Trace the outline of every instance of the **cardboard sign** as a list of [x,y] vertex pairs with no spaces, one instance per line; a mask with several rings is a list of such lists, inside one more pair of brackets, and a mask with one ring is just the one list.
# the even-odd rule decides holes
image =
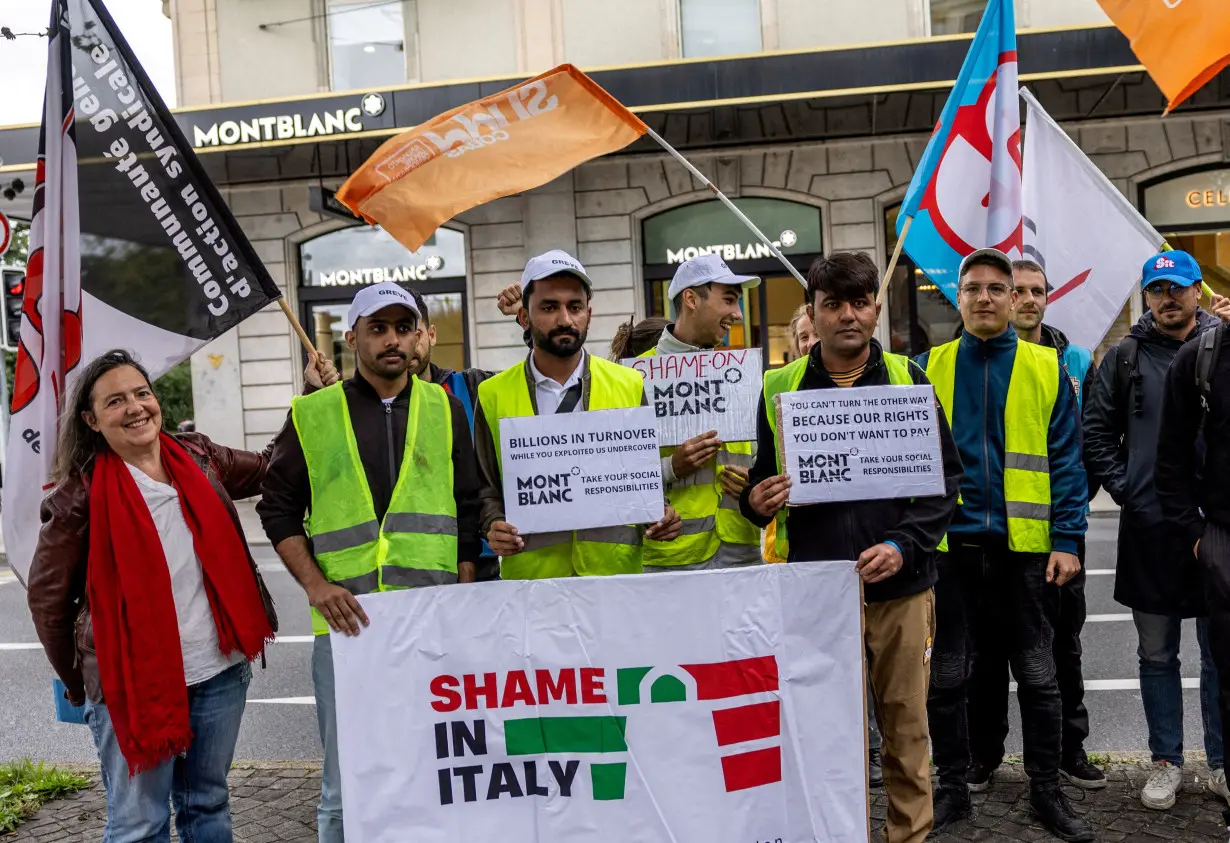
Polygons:
[[942,456],[933,386],[882,386],[789,392],[777,395],[780,442],[784,444],[783,467],[793,480],[789,501],[791,505],[844,501],[943,495],[945,488]]
[[624,843],[868,842],[861,590],[851,562],[810,562],[710,572],[571,578],[423,588],[358,597],[371,622],[358,637],[332,635],[346,843],[403,843],[617,841]]
[[500,423],[502,474],[506,520],[524,534],[653,523],[665,515],[657,430],[652,409],[645,407],[626,409],[581,412],[502,419]]
[[644,376],[647,401],[656,414],[661,446],[673,446],[711,430],[717,430],[719,438],[727,442],[754,441],[756,437],[756,409],[761,391],[763,370],[761,349],[722,350],[624,359],[622,363],[635,369]]

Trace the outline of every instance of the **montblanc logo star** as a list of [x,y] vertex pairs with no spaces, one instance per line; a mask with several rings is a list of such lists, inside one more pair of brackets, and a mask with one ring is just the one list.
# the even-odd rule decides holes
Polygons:
[[385,110],[385,101],[382,95],[378,93],[370,93],[361,98],[361,107],[363,112],[367,115],[373,117],[379,117]]
[[782,247],[789,248],[795,246],[799,240],[795,231],[787,229],[781,232],[779,240]]
[[426,260],[426,266],[429,271],[435,272],[441,270],[443,267],[445,262],[443,257],[434,254],[428,256]]

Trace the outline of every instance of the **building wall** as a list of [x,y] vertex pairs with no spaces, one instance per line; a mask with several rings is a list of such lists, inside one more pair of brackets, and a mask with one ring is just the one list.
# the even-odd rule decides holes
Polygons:
[[[499,371],[525,355],[521,329],[497,310],[494,297],[504,286],[517,282],[527,258],[553,248],[569,250],[585,264],[595,286],[588,349],[603,357],[620,322],[645,315],[640,252],[640,221],[670,207],[711,199],[681,166],[663,154],[600,159],[533,191],[489,203],[459,216],[469,238],[468,327],[471,365]],[[694,152],[688,157],[729,196],[773,196],[820,206],[826,251],[852,249],[866,252],[885,265],[884,211],[902,198],[927,137],[919,136]],[[291,396],[301,387],[300,352],[282,313],[274,306],[248,320],[193,357],[194,388],[199,429],[228,443],[260,450],[284,423]],[[1144,182],[1196,166],[1215,166],[1230,160],[1223,134],[1230,112],[1067,125],[1068,132],[1133,204]],[[226,192],[227,201],[273,276],[297,311],[298,244],[341,224],[323,219],[307,208],[307,184],[251,186]]]
[[1018,0],[1018,26],[1036,28],[1104,24],[1109,23],[1109,19],[1095,0],[1024,0],[1024,10],[1019,7],[1023,4]]
[[428,82],[460,78],[471,78],[515,73],[520,69],[516,42],[517,24],[513,0],[448,0],[448,2],[421,2],[417,3],[421,81]]
[[802,49],[813,47],[898,40],[925,36],[920,16],[910,14],[911,0],[860,0],[856,3],[844,2],[816,2],[812,0],[761,0],[776,4],[777,28],[777,48],[782,49]]
[[[212,0],[216,8],[217,27],[222,40],[221,79],[223,102],[295,96],[330,89],[326,60],[327,42],[318,40],[324,29],[317,20],[303,20],[323,11],[324,0],[262,0],[258,4],[246,0]],[[259,25],[294,20],[265,30]]]
[[585,67],[641,62],[662,61],[673,57],[674,51],[668,51],[663,37],[665,17],[676,13],[677,6],[669,0],[625,0],[615,3],[605,0],[562,0],[564,47],[564,57],[566,61]]

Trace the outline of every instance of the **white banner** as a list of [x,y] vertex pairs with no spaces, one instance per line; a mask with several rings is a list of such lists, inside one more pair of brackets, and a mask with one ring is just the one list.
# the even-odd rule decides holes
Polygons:
[[622,364],[636,369],[645,379],[646,397],[657,418],[661,446],[678,445],[702,433],[717,429],[719,438],[726,442],[754,441],[756,437],[756,410],[762,386],[763,367],[761,349],[756,348],[723,350],[623,359]]
[[779,393],[779,428],[785,452],[783,466],[793,480],[788,503],[795,505],[827,502],[941,495],[945,489],[942,455],[933,386],[881,386]]
[[515,581],[417,589],[359,597],[372,624],[357,637],[332,636],[346,843],[405,843],[616,841],[620,843],[868,842],[861,592],[852,562],[816,562],[711,572]]
[[647,407],[634,408],[507,418],[500,420],[502,474],[506,520],[522,535],[613,526],[655,523],[665,515],[657,432],[653,411]]
[[1020,94],[1029,107],[1024,158],[1024,255],[1042,265],[1052,288],[1044,322],[1063,331],[1073,344],[1095,350],[1120,313],[1131,292],[1138,289],[1144,262],[1162,249],[1163,239],[1052,118],[1024,87]]

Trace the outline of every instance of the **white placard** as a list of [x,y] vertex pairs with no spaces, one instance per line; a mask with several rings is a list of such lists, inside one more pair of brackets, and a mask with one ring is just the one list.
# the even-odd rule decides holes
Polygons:
[[501,457],[506,521],[524,534],[653,523],[664,517],[664,505],[657,429],[653,411],[646,407],[500,419]]
[[762,386],[763,367],[761,349],[755,348],[722,350],[623,359],[622,363],[637,370],[644,377],[647,400],[657,419],[661,446],[674,446],[705,432],[717,430],[720,439],[727,442],[754,441],[756,437],[756,410]]
[[785,452],[784,467],[793,480],[789,500],[790,505],[843,501],[943,495],[945,486],[934,390],[930,385],[910,386],[879,386],[780,393],[780,426]]
[[423,588],[358,597],[371,623],[358,637],[332,636],[346,843],[566,843],[586,841],[621,843],[753,843],[766,841],[868,843],[861,594],[852,562],[811,562],[710,572],[551,579]]

